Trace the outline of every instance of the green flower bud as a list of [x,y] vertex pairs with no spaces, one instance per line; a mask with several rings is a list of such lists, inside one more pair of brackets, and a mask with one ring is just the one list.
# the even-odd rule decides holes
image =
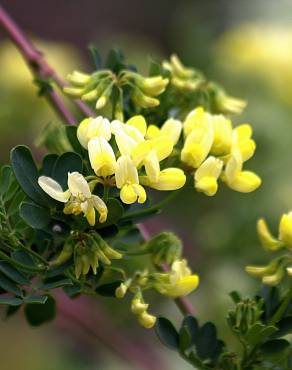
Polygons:
[[176,260],[177,260],[181,257],[182,247],[182,243],[180,239],[178,239],[176,235],[170,232],[163,232],[150,239],[145,245],[145,249],[149,251],[152,255],[153,262],[157,265],[160,265],[164,263],[172,264]]

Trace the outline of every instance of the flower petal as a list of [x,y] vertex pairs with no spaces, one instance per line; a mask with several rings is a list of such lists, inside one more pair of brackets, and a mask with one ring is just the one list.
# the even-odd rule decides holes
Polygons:
[[60,184],[50,177],[43,176],[39,177],[38,182],[39,186],[51,197],[56,200],[60,202],[66,203],[70,197],[70,193],[71,192],[67,191],[64,192]]

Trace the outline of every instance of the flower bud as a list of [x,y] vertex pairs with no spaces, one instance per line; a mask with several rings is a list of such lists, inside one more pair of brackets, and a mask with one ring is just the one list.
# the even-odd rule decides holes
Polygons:
[[119,287],[117,288],[116,288],[115,292],[115,296],[120,299],[124,297],[128,289],[127,285],[125,283],[121,283]]
[[153,261],[156,265],[161,265],[162,263],[166,263],[170,264],[179,258],[180,258],[182,249],[182,244],[181,240],[176,237],[176,235],[170,232],[162,232],[149,240],[145,245],[145,249],[151,252]]
[[259,238],[261,243],[264,248],[270,251],[275,251],[280,249],[283,247],[283,243],[275,238],[273,236],[270,232],[270,231],[264,219],[260,219],[257,223],[257,230]]
[[78,70],[76,70],[69,74],[68,73],[67,80],[77,86],[83,86],[90,82],[91,78],[91,75],[77,71]]
[[157,106],[161,103],[160,102],[158,99],[150,97],[142,93],[139,89],[135,89],[133,93],[132,94],[132,98],[135,103],[142,108],[152,108]]
[[292,249],[292,212],[287,213],[289,214],[283,214],[280,221],[279,230],[279,239],[290,249]]
[[148,310],[149,304],[143,303],[141,299],[139,298],[134,298],[132,301],[131,306],[131,310],[134,314],[139,315],[140,315],[144,312]]
[[145,310],[141,315],[138,316],[138,320],[139,322],[144,328],[149,329],[153,327],[155,325],[156,321],[156,317],[147,313]]

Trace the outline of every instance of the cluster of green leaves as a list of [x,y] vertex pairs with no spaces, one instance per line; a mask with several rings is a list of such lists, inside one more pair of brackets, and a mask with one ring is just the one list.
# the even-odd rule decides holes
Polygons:
[[156,332],[163,344],[176,351],[187,361],[197,369],[208,370],[212,369],[233,370],[258,370],[262,369],[289,370],[292,365],[292,347],[288,336],[292,334],[292,299],[290,290],[281,295],[278,288],[263,288],[261,295],[257,296],[252,299],[242,299],[236,291],[231,294],[236,307],[228,312],[227,321],[232,332],[242,346],[241,354],[229,351],[227,345],[217,338],[217,330],[213,323],[208,322],[200,326],[196,318],[191,316],[186,316],[183,321],[178,331],[169,319],[162,317],[157,320]]

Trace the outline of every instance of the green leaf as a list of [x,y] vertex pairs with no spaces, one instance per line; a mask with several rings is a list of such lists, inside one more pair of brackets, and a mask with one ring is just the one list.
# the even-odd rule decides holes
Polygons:
[[156,333],[160,340],[163,344],[171,349],[176,350],[180,349],[179,348],[179,335],[177,331],[171,321],[164,317],[159,317],[156,322],[155,329]]
[[32,295],[28,295],[23,298],[23,302],[27,304],[43,304],[47,302],[48,296],[40,296]]
[[190,315],[189,315],[185,317],[183,321],[182,326],[186,326],[188,329],[191,336],[192,343],[195,344],[199,334],[199,327],[198,322],[196,318]]
[[42,229],[44,228],[50,223],[51,217],[49,209],[47,208],[42,207],[34,203],[24,202],[23,202],[20,207],[20,216],[25,220],[27,224],[33,228],[38,229]]
[[125,69],[124,60],[124,56],[121,50],[117,49],[111,49],[109,52],[107,59],[105,64],[106,68],[110,69],[115,73],[119,73],[121,69]]
[[18,306],[22,304],[23,303],[22,299],[15,297],[2,297],[1,295],[0,300],[0,305],[5,305]]
[[284,336],[288,334],[292,334],[292,316],[287,316],[289,317],[285,317],[279,321],[276,325],[278,329],[278,331],[273,334],[273,335],[274,338],[278,338]]
[[42,174],[46,176],[51,177],[52,175],[54,166],[58,158],[58,155],[56,154],[48,154],[43,158],[42,169]]
[[82,161],[81,157],[76,153],[72,152],[68,152],[63,154],[57,159],[57,160],[54,166],[52,177],[61,185],[64,190],[69,186],[67,186],[68,174],[70,172],[77,172],[82,173],[82,167],[83,169]]
[[179,332],[179,343],[180,351],[183,353],[192,346],[192,338],[189,330],[187,326],[182,326]]
[[260,323],[256,323],[251,327],[245,335],[244,337],[247,342],[252,346],[254,346],[263,341],[277,331],[277,328],[273,326],[266,326]]
[[10,217],[19,212],[19,208],[21,203],[24,199],[25,198],[25,194],[19,189],[17,193],[10,204],[7,210],[7,215]]
[[118,280],[113,282],[101,285],[95,289],[95,292],[103,296],[110,297],[115,297],[115,292],[122,282],[122,280]]
[[10,167],[11,166],[6,165],[1,168],[0,177],[0,194],[5,194],[9,186],[10,178],[12,171]]
[[29,268],[32,268],[37,267],[33,259],[29,253],[25,251],[21,250],[17,250],[12,253],[11,256],[14,260]]
[[97,70],[101,69],[102,65],[101,61],[101,57],[96,47],[95,47],[91,45],[90,44],[89,49],[90,53],[93,59],[94,65],[94,66],[96,69]]
[[55,318],[56,314],[56,304],[55,300],[52,296],[48,296],[48,298],[44,304],[38,304],[40,303],[26,305],[24,310],[25,316],[28,322],[31,326],[38,326],[44,323],[51,321]]
[[267,355],[272,355],[278,352],[281,352],[285,350],[290,347],[290,343],[286,340],[282,339],[274,339],[264,343],[261,347],[261,351]]
[[15,283],[0,272],[0,287],[6,291],[14,294],[17,296],[22,296],[22,291]]
[[62,287],[67,286],[72,286],[73,284],[71,280],[71,279],[58,276],[48,279],[46,279],[39,287],[39,289],[44,290],[48,290]]
[[120,220],[123,215],[124,211],[124,209],[122,205],[117,199],[113,198],[109,198],[106,204],[107,204],[108,212],[108,216],[106,222],[102,223],[97,222],[96,224],[96,228],[98,229],[106,227],[116,223]]
[[66,126],[66,131],[67,137],[74,151],[79,154],[83,157],[85,156],[86,151],[81,145],[78,140],[77,135],[77,127],[75,126]]
[[0,271],[9,278],[15,282],[21,285],[30,285],[30,280],[24,275],[15,268],[9,264],[10,263],[4,261],[0,261]]
[[217,346],[217,332],[216,328],[214,324],[210,322],[206,322],[200,329],[198,338],[196,342],[196,348],[198,356],[203,359],[212,358]]
[[24,146],[18,146],[11,150],[11,162],[14,173],[18,182],[25,193],[33,200],[38,204],[43,206],[47,206],[52,204],[52,199],[42,190],[38,184],[38,180],[39,174],[33,159],[31,152],[28,147]]

